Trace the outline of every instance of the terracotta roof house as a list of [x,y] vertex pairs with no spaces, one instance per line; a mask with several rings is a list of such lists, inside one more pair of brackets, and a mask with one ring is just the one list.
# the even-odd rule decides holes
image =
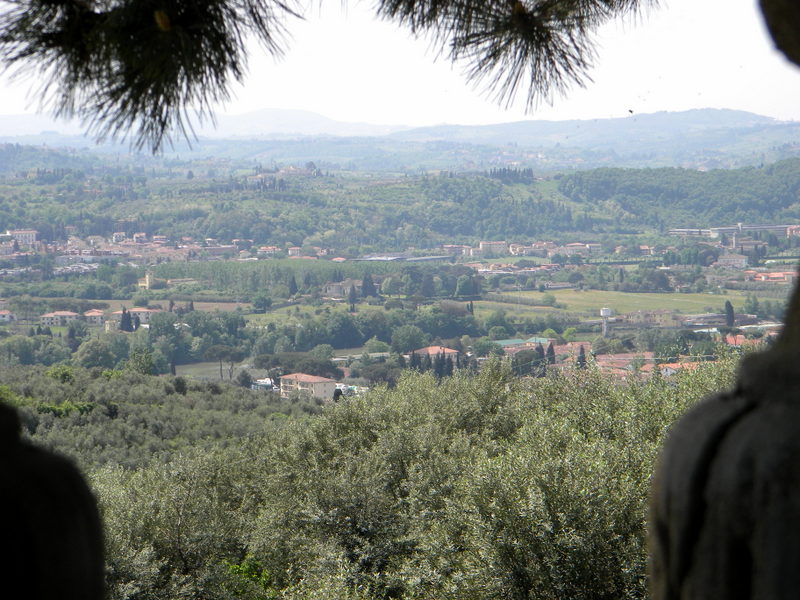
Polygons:
[[329,282],[323,285],[321,289],[322,296],[325,296],[339,298],[346,298],[349,294],[350,288],[355,288],[356,293],[360,295],[363,284],[363,280],[357,280],[349,278],[339,282]]
[[77,313],[69,311],[55,311],[53,312],[44,314],[40,316],[40,324],[46,326],[62,326],[72,321],[76,320],[81,316]]
[[336,381],[328,378],[301,373],[294,373],[285,375],[280,378],[280,394],[282,398],[287,398],[294,393],[307,394],[325,400],[332,400],[334,392],[336,388]]
[[526,346],[526,341],[522,339],[518,338],[511,339],[493,340],[493,343],[505,349],[509,347],[522,346]]
[[737,269],[742,269],[746,268],[748,261],[748,257],[744,255],[735,253],[727,253],[719,256],[715,264],[718,266]]
[[434,357],[440,354],[444,354],[446,356],[454,356],[460,353],[456,350],[452,349],[441,346],[429,346],[412,351],[412,354],[416,354],[420,356],[428,355],[429,356]]
[[92,309],[83,313],[83,316],[87,323],[93,325],[103,325],[105,318],[105,314],[102,310],[96,309]]
[[[141,324],[149,324],[150,321],[153,314],[163,312],[163,310],[138,307],[135,307],[127,310],[131,317],[138,316]],[[112,312],[112,317],[118,322],[121,318],[123,310]]]
[[679,362],[677,363],[670,363],[654,364],[650,363],[645,365],[640,368],[641,373],[651,374],[657,371],[664,377],[668,377],[674,375],[682,370],[695,370],[698,366],[698,362]]

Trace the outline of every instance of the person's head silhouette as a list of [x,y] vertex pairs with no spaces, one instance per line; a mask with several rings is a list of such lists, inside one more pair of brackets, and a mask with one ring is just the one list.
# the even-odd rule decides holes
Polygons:
[[3,547],[4,585],[10,590],[21,590],[18,596],[33,600],[101,600],[104,596],[104,576],[102,531],[95,499],[77,468],[68,459],[30,444],[21,438],[19,418],[15,410],[0,402],[0,543]]

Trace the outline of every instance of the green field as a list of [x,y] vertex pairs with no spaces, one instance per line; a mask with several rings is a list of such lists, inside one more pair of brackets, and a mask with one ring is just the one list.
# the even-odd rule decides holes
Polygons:
[[[251,314],[243,315],[249,326],[262,327],[270,323],[284,324],[288,321],[301,322],[305,319],[318,317],[337,312],[348,312],[350,305],[346,302],[328,302],[319,306],[313,306],[297,304],[274,309],[261,314]],[[361,303],[357,305],[357,312],[384,311],[383,304],[373,305]]]
[[[611,291],[593,290],[582,291],[574,289],[550,291],[559,304],[566,305],[563,309],[492,301],[475,302],[475,312],[479,314],[500,308],[520,316],[541,314],[547,312],[560,311],[598,316],[602,307],[612,308],[616,314],[652,310],[671,310],[685,314],[691,314],[709,312],[722,312],[726,300],[730,301],[736,311],[741,311],[745,301],[746,293],[739,291],[729,290],[724,294],[698,293],[631,293]],[[544,294],[536,292],[507,292],[506,296],[541,300]],[[776,301],[785,301],[784,297],[774,296],[768,297],[759,295],[758,297]]]
[[[219,372],[219,363],[215,361],[210,362],[202,362],[176,366],[176,375],[190,379],[199,380],[220,381]],[[264,372],[262,369],[253,369],[247,360],[235,367],[233,374],[234,379],[241,370],[247,369],[253,378],[262,377]],[[223,367],[224,381],[229,382],[228,375],[228,367],[227,363],[223,363]]]
[[561,315],[569,311],[543,306],[532,306],[494,301],[474,301],[474,316],[479,319],[484,319],[492,313],[499,310],[505,311],[508,314],[520,318],[530,317],[531,318],[540,317],[548,313],[553,313]]
[[[729,300],[737,312],[742,312],[747,292],[728,290],[724,293],[630,293],[613,291],[565,289],[545,292],[554,296],[559,308],[548,306],[534,306],[510,301],[484,300],[474,302],[475,316],[481,319],[498,310],[503,310],[518,318],[535,318],[550,313],[562,315],[569,314],[577,318],[598,318],[601,307],[609,307],[617,314],[651,310],[670,310],[683,314],[693,314],[709,312],[723,312],[725,300]],[[345,302],[318,306],[296,305],[284,307],[261,314],[244,315],[250,326],[263,327],[269,323],[284,324],[288,321],[300,323],[305,319],[318,317],[328,313],[348,311],[349,305]],[[531,291],[521,292],[502,292],[508,298],[530,299],[541,303],[545,294]],[[787,299],[776,293],[768,294],[761,292],[756,294],[760,300],[783,302]],[[371,306],[360,303],[357,307],[358,312],[385,310],[379,305]]]

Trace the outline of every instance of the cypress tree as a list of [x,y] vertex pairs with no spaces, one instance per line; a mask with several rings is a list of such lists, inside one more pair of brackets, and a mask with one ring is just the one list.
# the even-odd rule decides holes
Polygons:
[[445,367],[444,362],[444,354],[440,352],[434,357],[433,362],[433,368],[434,374],[437,379],[441,379],[444,375]]
[[554,348],[552,342],[550,342],[547,349],[546,353],[547,357],[547,363],[550,364],[555,364],[556,360]]
[[541,343],[538,343],[535,350],[537,357],[535,363],[533,366],[532,372],[535,376],[540,377],[544,376],[546,369],[546,365],[545,352],[543,347]]
[[735,316],[734,309],[730,301],[726,300],[724,307],[726,324],[727,327],[733,327],[735,323]]
[[422,358],[421,365],[421,371],[423,372],[428,371],[432,369],[432,362],[431,358],[429,354],[424,354],[426,355]]
[[363,278],[362,285],[361,296],[365,298],[377,296],[377,291],[374,284],[373,280],[370,274],[366,273]]
[[435,284],[433,276],[431,273],[426,273],[422,279],[420,292],[422,296],[427,297],[433,297],[435,294]]
[[350,312],[355,312],[356,308],[355,305],[358,299],[356,291],[355,286],[351,286],[348,293],[348,301],[350,305]]
[[124,306],[122,309],[122,314],[120,320],[119,328],[121,331],[130,332],[134,331],[134,328],[132,318],[130,314]]
[[454,364],[451,356],[448,356],[445,361],[444,368],[444,376],[449,377],[453,376],[454,368]]

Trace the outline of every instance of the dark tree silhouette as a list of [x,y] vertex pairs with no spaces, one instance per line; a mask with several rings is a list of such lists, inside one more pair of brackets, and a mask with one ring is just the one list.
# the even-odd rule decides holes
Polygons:
[[536,359],[535,368],[533,372],[535,376],[540,377],[544,376],[546,372],[547,366],[547,362],[545,356],[545,351],[541,343],[537,343],[535,350],[537,358]]
[[356,304],[358,297],[355,286],[349,287],[348,296],[348,302],[350,306],[350,312],[356,312]]
[[236,363],[240,362],[244,357],[242,350],[238,348],[225,345],[217,344],[209,347],[206,351],[204,356],[208,361],[219,361],[219,366],[220,380],[224,379],[223,374],[223,363],[228,363],[228,369],[229,379],[233,379],[233,373]]
[[420,290],[420,294],[425,297],[429,298],[435,296],[435,283],[433,275],[430,273],[426,273],[422,279]]
[[726,327],[733,327],[735,323],[735,316],[734,309],[730,301],[726,300],[724,307],[726,324]]
[[133,321],[130,312],[123,306],[122,313],[120,319],[119,329],[126,332],[130,332],[134,331]]
[[372,278],[370,274],[368,273],[363,276],[362,284],[361,295],[365,298],[377,296],[377,291]]

